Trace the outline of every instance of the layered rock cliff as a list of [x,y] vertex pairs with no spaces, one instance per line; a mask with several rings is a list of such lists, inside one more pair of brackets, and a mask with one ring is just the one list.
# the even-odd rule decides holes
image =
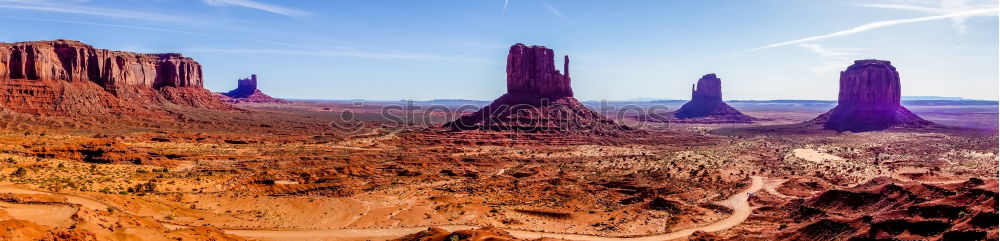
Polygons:
[[97,49],[78,41],[57,40],[47,41],[8,43],[0,43],[0,80],[15,79],[38,80],[87,81],[93,82],[111,91],[123,86],[137,86],[157,88],[166,86],[171,87],[203,87],[202,66],[192,59],[175,53],[161,54],[143,54]]
[[78,41],[58,40],[10,43],[0,43],[0,106],[23,113],[60,115],[69,114],[149,112],[158,105],[168,104],[217,109],[231,109],[232,107],[216,98],[211,98],[211,93],[203,88],[202,66],[195,61],[180,54],[144,54],[98,49]]
[[[580,132],[603,135],[612,135],[623,130],[631,130],[627,127],[618,125],[604,116],[587,108],[573,97],[569,75],[560,73],[554,66],[554,55],[552,50],[542,46],[528,46],[518,43],[510,47],[507,65],[507,82],[508,92],[477,112],[463,116],[444,125],[455,130],[478,130],[534,132]],[[568,71],[568,56],[564,56],[564,71]]]
[[825,128],[838,131],[866,131],[879,130],[901,125],[910,126],[924,126],[932,123],[914,114],[900,104],[900,79],[896,68],[888,61],[870,59],[868,60],[858,60],[840,74],[840,90],[838,98],[838,104],[835,108],[819,117],[815,121],[822,122]]
[[245,78],[237,80],[237,88],[222,94],[226,97],[222,99],[231,103],[241,103],[245,102],[258,103],[280,103],[284,102],[283,100],[271,97],[257,88],[257,74],[252,74],[250,78]]
[[692,86],[692,98],[674,113],[679,122],[716,123],[745,123],[752,122],[753,118],[744,114],[727,104],[722,100],[721,81],[714,73],[705,75],[698,80],[697,84]]

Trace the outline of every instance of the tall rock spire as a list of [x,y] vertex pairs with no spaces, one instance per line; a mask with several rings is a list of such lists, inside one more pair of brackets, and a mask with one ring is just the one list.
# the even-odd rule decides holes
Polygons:
[[570,76],[569,68],[569,59],[568,55],[564,55],[564,75],[567,80],[569,80]]

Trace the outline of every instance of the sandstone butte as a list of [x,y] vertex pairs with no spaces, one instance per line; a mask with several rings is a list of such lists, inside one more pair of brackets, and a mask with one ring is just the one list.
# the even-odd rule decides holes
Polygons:
[[604,116],[587,108],[573,97],[569,72],[569,56],[564,56],[563,73],[555,68],[553,50],[542,46],[529,46],[519,43],[510,47],[507,63],[507,93],[498,98],[488,105],[474,113],[465,115],[444,125],[456,131],[469,130],[539,132],[583,132],[601,135],[630,129],[627,127],[618,125]]
[[250,78],[245,78],[237,80],[237,88],[223,94],[223,100],[232,103],[250,102],[251,103],[284,103],[285,101],[280,99],[274,98],[262,92],[257,86],[257,74],[252,74]]
[[194,60],[175,53],[157,54],[145,54],[98,49],[78,41],[65,40],[0,43],[0,107],[22,113],[46,115],[137,114],[161,114],[160,108],[171,105],[224,110],[230,110],[234,108],[203,88],[202,66]]
[[858,132],[880,130],[896,126],[909,127],[921,127],[933,124],[921,118],[902,106],[900,102],[901,96],[899,74],[889,61],[868,59],[856,61],[840,74],[840,89],[837,106],[828,112],[819,116],[812,121],[822,123],[825,128],[830,130]]
[[721,81],[714,73],[703,75],[696,84],[692,86],[692,98],[673,114],[682,122],[688,121],[693,122],[718,123],[748,123],[753,121],[753,118],[742,113],[724,102],[722,98]]

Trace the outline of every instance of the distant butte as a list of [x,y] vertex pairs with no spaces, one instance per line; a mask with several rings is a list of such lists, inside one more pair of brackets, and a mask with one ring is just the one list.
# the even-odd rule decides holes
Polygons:
[[250,78],[239,79],[237,82],[237,88],[223,94],[223,100],[232,103],[250,102],[253,103],[282,103],[286,101],[280,99],[274,98],[264,93],[257,88],[257,74],[252,74]]
[[0,107],[18,112],[42,115],[81,115],[104,114],[163,113],[161,107],[169,105],[226,110],[235,109],[230,105],[221,101],[203,87],[202,67],[194,60],[175,53],[161,54],[144,54],[98,49],[78,41],[64,40],[9,43],[0,43]]
[[528,132],[582,132],[598,134],[607,134],[629,129],[628,127],[618,125],[604,116],[589,109],[574,98],[570,84],[571,80],[568,73],[569,57],[564,55],[563,73],[554,68],[554,51],[543,46],[528,46],[519,43],[510,47],[507,63],[507,92],[489,105],[474,113],[463,116],[444,126],[457,130],[515,131]]
[[721,80],[713,73],[705,75],[698,80],[697,84],[692,86],[692,96],[691,100],[682,106],[679,110],[674,113],[679,122],[719,123],[750,123],[755,119],[746,115],[725,103],[722,99]]
[[824,128],[832,130],[858,132],[880,130],[896,126],[909,127],[919,127],[933,124],[911,112],[900,104],[901,95],[899,74],[889,61],[870,59],[866,60],[858,60],[840,74],[840,90],[837,106],[828,112],[816,118],[812,122],[823,123]]

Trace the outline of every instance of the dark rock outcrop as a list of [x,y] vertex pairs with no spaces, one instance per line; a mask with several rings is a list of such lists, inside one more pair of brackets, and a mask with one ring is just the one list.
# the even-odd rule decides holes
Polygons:
[[[477,112],[463,116],[444,125],[454,130],[518,131],[525,132],[576,132],[600,135],[612,135],[623,130],[629,130],[628,127],[618,125],[604,116],[587,108],[573,97],[568,74],[563,74],[554,68],[554,55],[552,50],[542,46],[527,46],[519,43],[511,46],[508,58],[507,73],[508,92]],[[564,70],[568,70],[569,57],[565,56]]]
[[705,75],[699,79],[697,84],[692,86],[692,99],[674,113],[675,117],[681,122],[718,123],[747,123],[751,122],[755,119],[746,115],[725,103],[722,99],[721,84],[721,80],[714,73]]
[[250,102],[255,103],[281,103],[285,101],[270,96],[264,93],[257,88],[257,78],[256,74],[252,74],[250,78],[239,79],[237,88],[222,94],[225,96],[222,100],[232,103]]
[[23,113],[53,115],[148,113],[156,112],[156,107],[167,105],[176,105],[226,110],[233,109],[230,105],[219,100],[203,87],[202,66],[193,60],[178,54],[144,54],[97,49],[77,41],[57,40],[10,43],[0,43],[0,107]]
[[828,112],[818,117],[812,121],[822,123],[826,129],[841,131],[850,131],[855,132],[881,130],[896,126],[917,127],[933,124],[921,118],[899,104],[901,95],[899,74],[889,61],[869,59],[870,60],[858,60],[841,73],[840,80],[840,89],[837,106]]

